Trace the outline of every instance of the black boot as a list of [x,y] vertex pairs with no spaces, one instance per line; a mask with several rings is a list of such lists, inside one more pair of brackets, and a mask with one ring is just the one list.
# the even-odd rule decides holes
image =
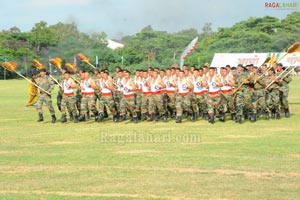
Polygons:
[[181,116],[177,116],[176,119],[176,123],[181,123],[182,121],[182,117]]
[[162,116],[163,121],[166,122],[167,122],[167,116],[168,115],[164,114]]
[[108,118],[107,108],[106,110],[105,108],[104,113],[104,118]]
[[214,116],[213,115],[209,115],[209,119],[208,122],[212,124],[214,124]]
[[154,116],[152,115],[154,114],[150,114],[148,121],[153,121]]
[[86,121],[86,119],[85,114],[83,114],[79,116],[78,121],[82,122],[80,121]]
[[74,117],[74,123],[78,123],[78,116],[76,114]]
[[266,112],[265,119],[268,120],[270,119],[270,116],[268,112]]
[[225,114],[226,113],[222,112],[220,114],[220,121],[225,122]]
[[39,117],[39,120],[38,118],[37,122],[41,122],[44,121],[43,116],[43,114],[42,113],[38,113]]
[[70,118],[70,121],[73,121],[74,119],[73,113],[71,113],[69,114]]
[[288,118],[290,117],[290,113],[288,108],[283,110],[285,111],[285,117]]
[[55,123],[56,122],[56,118],[55,114],[50,116],[52,117],[52,123]]
[[61,123],[63,123],[67,122],[66,114],[63,114],[61,118]]
[[276,115],[276,119],[280,120],[279,119],[281,118],[280,113],[277,113]]
[[97,122],[102,122],[104,119],[105,118],[104,113],[99,113],[99,115],[97,117]]
[[118,117],[119,119],[118,114],[117,114],[113,116],[113,120],[114,122],[118,122]]
[[272,111],[271,116],[272,119],[275,119],[275,111]]
[[204,113],[203,115],[203,119],[204,117],[206,121],[207,120],[208,121],[209,120],[209,116],[208,113]]
[[147,120],[147,113],[143,113],[142,115],[142,119],[140,120],[144,121]]
[[[86,117],[87,121],[88,120],[90,119],[90,115],[89,112],[87,112]],[[79,119],[79,121],[80,121],[80,120]]]
[[254,113],[252,113],[250,120],[251,122],[255,122],[256,120],[256,114]]
[[126,115],[125,114],[121,116],[120,115],[120,120],[121,122],[126,120]]
[[231,115],[231,120],[236,121],[236,115],[237,114],[233,113]]
[[133,117],[133,121],[134,123],[138,123],[138,117]]
[[140,120],[142,119],[141,114],[141,112],[139,110],[137,113],[137,119]]
[[242,116],[240,115],[238,115],[236,119],[236,122],[241,124],[242,122]]
[[249,119],[249,111],[245,111],[244,115],[244,119],[247,120]]

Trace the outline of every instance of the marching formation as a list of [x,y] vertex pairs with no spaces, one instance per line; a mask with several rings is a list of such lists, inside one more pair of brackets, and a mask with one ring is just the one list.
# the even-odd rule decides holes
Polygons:
[[265,64],[259,67],[251,65],[244,66],[240,64],[236,67],[225,66],[220,69],[206,65],[201,68],[183,66],[182,70],[178,68],[159,69],[150,67],[146,70],[136,70],[135,74],[116,66],[114,75],[110,76],[108,70],[101,70],[95,69],[93,75],[89,71],[81,70],[74,73],[66,67],[61,68],[62,76],[57,80],[46,72],[45,68],[40,69],[40,75],[33,80],[39,90],[37,105],[36,109],[39,117],[38,122],[44,121],[42,106],[45,102],[52,117],[52,123],[56,123],[56,116],[52,103],[51,94],[56,84],[60,86],[57,98],[57,104],[61,114],[61,123],[68,122],[67,114],[70,121],[79,122],[89,120],[92,116],[96,122],[104,122],[111,114],[113,122],[121,122],[127,120],[137,123],[143,121],[160,121],[167,122],[173,119],[177,123],[181,123],[184,117],[194,122],[200,118],[212,124],[217,120],[224,122],[229,119],[239,123],[248,119],[252,122],[256,121],[258,117],[264,116],[265,120],[274,119],[280,119],[283,111],[285,118],[290,116],[288,101],[289,84],[292,80],[288,71],[279,62],[269,67]]

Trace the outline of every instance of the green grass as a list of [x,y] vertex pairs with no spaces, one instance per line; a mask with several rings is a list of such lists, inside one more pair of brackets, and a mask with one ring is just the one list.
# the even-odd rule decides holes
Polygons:
[[[290,108],[292,115],[290,119],[273,120],[267,121],[261,118],[254,124],[247,121],[240,125],[230,121],[224,123],[218,122],[212,125],[203,120],[192,122],[186,120],[181,124],[176,124],[173,120],[166,123],[160,122],[156,123],[146,122],[135,124],[128,122],[114,123],[110,120],[103,123],[96,123],[92,121],[75,124],[69,122],[65,124],[57,123],[52,125],[48,109],[44,107],[45,123],[36,123],[37,117],[34,107],[26,109],[25,104],[27,100],[27,82],[19,80],[0,81],[0,199],[273,199],[298,199],[300,194],[300,77],[294,77],[290,87]],[[51,98],[56,105],[55,95]],[[59,119],[60,114],[56,112]]]

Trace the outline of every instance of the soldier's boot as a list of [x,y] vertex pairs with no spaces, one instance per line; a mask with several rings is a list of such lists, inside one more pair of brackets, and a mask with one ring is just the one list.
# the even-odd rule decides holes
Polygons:
[[66,114],[63,114],[61,118],[61,123],[63,123],[67,122]]
[[266,120],[269,120],[270,118],[270,116],[268,112],[266,112],[265,117]]
[[71,113],[69,114],[70,118],[70,121],[73,121],[74,119],[73,113]]
[[78,121],[82,122],[80,121],[86,121],[86,117],[85,114],[81,114],[78,119]]
[[237,114],[233,113],[231,115],[231,120],[236,121],[236,115]]
[[256,114],[254,113],[252,113],[250,120],[251,122],[255,122],[256,120]]
[[208,122],[212,124],[214,124],[214,116],[213,115],[209,115],[209,119]]
[[177,116],[176,119],[176,123],[181,123],[182,121],[182,117],[181,116]]
[[74,123],[78,123],[78,116],[76,114],[74,117]]
[[203,119],[204,117],[206,121],[207,120],[208,121],[209,120],[209,116],[208,113],[204,113],[203,115]]
[[144,121],[147,119],[147,113],[143,113],[142,116],[141,120]]
[[39,117],[39,120],[38,118],[37,122],[41,122],[44,121],[43,116],[43,114],[42,113],[38,113]]
[[159,121],[160,117],[160,114],[156,114],[155,117],[154,121],[155,119],[155,122]]
[[134,123],[138,123],[138,117],[136,116],[137,117],[133,117],[133,121]]
[[148,121],[153,121],[154,116],[155,115],[151,114],[150,113]]
[[[104,118],[108,118],[108,116],[107,109],[104,109]],[[106,108],[106,107],[105,106],[105,108]]]
[[279,119],[281,118],[280,113],[277,113],[276,115],[276,119],[280,120]]
[[113,116],[113,120],[114,122],[118,122],[119,117],[117,113],[116,115]]
[[94,113],[95,121],[95,122],[99,122],[99,114],[97,112],[95,115]]
[[168,115],[164,114],[162,116],[163,121],[166,122],[167,122],[167,116]]
[[88,120],[90,119],[90,113],[88,111],[85,117],[87,121]]
[[172,119],[176,118],[176,112],[172,111],[170,114]]
[[99,113],[99,115],[97,117],[97,122],[102,122],[104,120],[105,116],[105,114],[103,113]]
[[225,122],[225,114],[226,113],[222,112],[220,114],[220,121]]
[[238,115],[236,119],[236,122],[241,124],[242,122],[242,116],[240,115]]
[[249,111],[245,111],[244,115],[244,119],[247,120],[249,119]]
[[285,111],[285,117],[288,118],[290,117],[290,113],[288,108],[283,110]]
[[142,119],[141,114],[141,112],[139,110],[137,113],[137,119],[140,120]]
[[204,117],[204,113],[201,111],[199,111],[199,117],[202,118]]
[[272,111],[271,116],[272,119],[275,119],[275,111]]
[[54,113],[52,116],[51,114],[52,119],[52,123],[55,123],[56,121],[56,117]]
[[126,114],[120,116],[120,120],[121,122],[126,120]]

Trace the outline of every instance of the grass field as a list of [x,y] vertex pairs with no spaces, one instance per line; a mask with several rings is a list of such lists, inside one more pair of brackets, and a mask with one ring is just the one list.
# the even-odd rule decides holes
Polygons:
[[[192,122],[184,120],[183,124],[176,124],[173,120],[167,123],[160,122],[156,123],[146,122],[135,124],[128,122],[114,123],[110,120],[100,124],[93,121],[75,124],[69,122],[65,124],[57,123],[52,125],[48,110],[44,106],[45,122],[37,123],[37,115],[33,107],[26,109],[25,104],[27,100],[27,82],[20,80],[0,81],[0,199],[273,199],[299,199],[300,193],[300,77],[294,77],[290,87],[290,109],[292,114],[291,118],[286,119],[265,121],[262,117],[255,123],[246,122],[239,124],[229,121],[224,123],[218,122],[212,125],[203,120]],[[56,100],[53,95],[54,105]],[[59,119],[60,114],[56,112]]]

